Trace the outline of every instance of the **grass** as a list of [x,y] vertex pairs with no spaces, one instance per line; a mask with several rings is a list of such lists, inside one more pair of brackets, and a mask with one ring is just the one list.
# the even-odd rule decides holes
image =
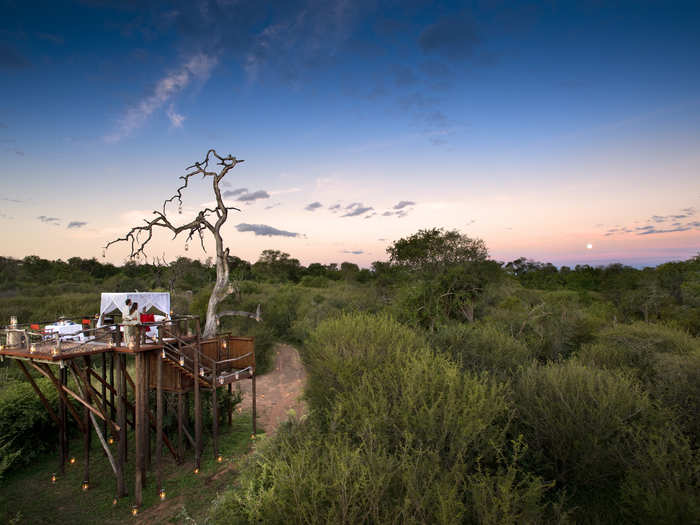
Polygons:
[[[134,472],[133,439],[129,439],[127,478],[129,495],[113,504],[116,493],[116,479],[97,438],[93,433],[90,462],[90,485],[87,491],[81,491],[84,464],[81,436],[70,441],[70,453],[76,460],[73,465],[67,464],[64,476],[57,472],[57,453],[46,454],[27,467],[7,473],[0,486],[0,523],[35,524],[66,523],[79,524],[139,522],[156,523],[182,523],[190,518],[199,523],[205,520],[212,502],[223,488],[228,488],[236,476],[238,461],[250,450],[252,429],[250,414],[234,414],[231,427],[225,424],[220,425],[219,450],[224,459],[220,464],[214,458],[210,440],[205,441],[199,474],[194,474],[194,453],[188,448],[184,465],[177,465],[164,445],[163,477],[166,499],[161,501],[157,493],[157,483],[154,465],[148,470],[142,505],[137,520],[132,516]],[[56,473],[57,479],[55,483],[50,482],[52,473]],[[116,443],[111,450],[116,455]]]

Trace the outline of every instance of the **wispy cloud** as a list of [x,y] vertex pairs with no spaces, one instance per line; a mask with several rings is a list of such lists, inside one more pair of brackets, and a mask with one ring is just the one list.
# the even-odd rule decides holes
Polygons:
[[341,209],[341,205],[338,203],[333,205],[328,208],[332,213],[336,213]]
[[700,229],[700,221],[694,221],[684,225],[680,225],[675,227],[665,229],[661,229],[653,228],[638,232],[637,235],[663,234],[670,233],[686,231],[693,229]]
[[415,202],[411,201],[403,201],[404,200],[401,201],[395,205],[393,207],[394,210],[399,210],[404,208],[408,206],[412,206],[416,204]]
[[83,227],[87,225],[87,222],[81,221],[70,221],[68,225],[67,224],[67,229],[78,229]]
[[252,202],[261,199],[267,199],[271,197],[265,190],[259,190],[252,193],[245,193],[241,195],[237,200],[243,202]]
[[177,113],[174,109],[174,105],[170,104],[167,109],[166,114],[170,121],[173,127],[178,128],[182,128],[184,121],[186,117],[183,115]]
[[364,206],[362,203],[356,202],[346,206],[347,213],[343,214],[342,217],[352,217],[362,215],[368,212],[373,210],[374,208],[370,206]]
[[249,189],[245,188],[239,188],[237,189],[224,191],[223,196],[223,197],[228,198],[236,196],[243,193],[247,193]]
[[342,250],[342,252],[341,253],[357,255],[360,255],[366,253],[362,250]]
[[21,200],[12,198],[2,197],[4,198],[0,198],[0,200],[13,203],[22,203],[25,201]]
[[323,207],[323,206],[320,202],[316,201],[317,202],[313,202],[307,205],[304,209],[308,211],[312,211],[312,212],[319,208]]
[[681,213],[665,215],[652,215],[647,221],[649,224],[642,226],[626,226],[616,225],[605,232],[603,236],[609,236],[625,234],[646,235],[674,233],[696,229],[700,229],[700,221],[691,221],[681,222],[685,219],[689,219],[696,215],[697,211],[694,207],[682,208]]
[[267,210],[272,209],[276,207],[281,206],[281,203],[279,202],[268,205],[263,209]]
[[191,57],[177,70],[173,71],[158,81],[152,93],[137,104],[128,109],[125,114],[119,121],[115,130],[104,138],[105,142],[112,143],[117,142],[128,136],[134,131],[143,125],[153,112],[160,108],[191,83],[194,78],[203,82],[208,79],[217,62],[216,58],[204,53],[200,53]]
[[251,224],[241,223],[236,226],[236,229],[240,232],[251,232],[258,236],[265,236],[298,237],[302,237],[302,234],[278,229],[268,225],[260,224]]
[[61,219],[56,217],[42,215],[37,217],[38,220],[44,223],[57,224],[59,223]]

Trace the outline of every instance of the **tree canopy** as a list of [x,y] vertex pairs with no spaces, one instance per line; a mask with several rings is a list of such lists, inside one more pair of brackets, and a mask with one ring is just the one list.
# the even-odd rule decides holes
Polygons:
[[441,228],[433,228],[420,230],[411,236],[397,240],[387,249],[391,262],[411,270],[422,271],[436,271],[452,265],[468,262],[487,260],[488,250],[483,240],[470,238],[456,230],[445,230]]

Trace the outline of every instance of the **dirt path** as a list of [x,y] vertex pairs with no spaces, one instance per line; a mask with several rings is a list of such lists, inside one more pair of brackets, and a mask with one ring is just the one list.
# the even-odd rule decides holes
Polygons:
[[[287,344],[279,344],[275,349],[275,363],[273,368],[269,373],[257,377],[256,382],[258,427],[263,429],[269,437],[273,435],[279,425],[288,419],[292,410],[298,419],[306,413],[306,405],[301,399],[306,380],[306,373],[297,350]],[[240,407],[244,412],[252,409],[251,381],[241,381],[241,388],[243,398]]]

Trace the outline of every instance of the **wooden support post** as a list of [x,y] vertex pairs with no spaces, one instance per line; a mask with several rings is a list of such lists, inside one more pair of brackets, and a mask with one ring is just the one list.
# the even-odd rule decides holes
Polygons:
[[200,363],[199,359],[201,346],[200,339],[199,323],[197,319],[196,328],[196,345],[193,354],[194,396],[195,440],[195,468],[200,469],[202,445],[202,430],[201,425],[202,421],[200,391],[199,373]]
[[[108,406],[106,385],[102,381],[102,397],[103,405],[105,408],[105,419],[103,427],[103,434],[107,435],[108,430],[107,413],[106,407]],[[107,357],[106,352],[102,354],[102,379],[106,381],[107,375]]]
[[113,350],[110,354],[109,379],[109,384],[113,387],[110,391],[111,417],[112,420],[114,421],[116,417],[115,401],[114,394],[115,384],[114,369],[115,353]]
[[[59,395],[59,417],[60,421],[59,430],[59,472],[64,475],[65,471],[65,464],[68,452],[67,436],[66,428],[67,426],[67,412],[64,398]],[[59,377],[61,385],[63,385],[64,369],[59,369]]]
[[[150,404],[150,388],[149,388],[151,376],[151,362],[150,355],[145,355],[144,358],[145,367],[144,394],[144,413],[148,419],[146,419],[145,432],[145,466],[146,470],[151,469],[151,427],[148,421],[151,417]],[[141,326],[139,326],[139,339],[141,336]]]
[[162,381],[163,359],[159,352],[157,356],[156,385],[157,385],[156,396],[157,396],[156,403],[157,407],[156,412],[156,456],[157,478],[157,488],[159,495],[162,488],[162,450],[163,432],[162,428],[163,422],[163,400]]
[[[77,416],[76,412],[73,408],[72,404],[68,400],[67,396],[63,395],[64,402],[64,426],[63,428],[64,434],[65,457],[67,461],[71,456],[70,450],[69,427],[69,422],[68,413],[73,414],[73,418]],[[68,384],[68,368],[65,366],[59,368],[59,374],[63,374],[61,379],[63,388],[66,388]],[[78,419],[75,420],[82,432],[82,422]],[[48,372],[50,370],[48,366],[46,366]]]
[[253,435],[257,434],[256,410],[256,376],[254,368],[252,370],[252,417]]
[[[84,406],[83,418],[84,425],[86,430],[84,436],[84,467],[83,482],[85,483],[89,482],[90,455],[91,439],[91,426],[90,412],[87,406]],[[91,388],[90,375],[89,372],[86,376],[86,386],[84,394],[86,403],[90,404],[91,400]],[[84,359],[86,369],[89,370],[91,366],[91,360],[90,356],[85,356]],[[79,381],[76,373],[75,381]]]
[[212,441],[214,456],[216,460],[219,454],[218,447],[218,425],[219,421],[217,391],[217,365],[215,361],[213,364],[212,391],[211,399],[212,403]]
[[33,389],[40,399],[44,407],[49,414],[52,419],[56,424],[59,429],[61,428],[61,422],[59,416],[56,415],[48,401],[43,394],[21,360],[15,360],[23,373],[30,383]]
[[112,362],[116,356],[117,374],[117,382],[116,386],[117,392],[117,422],[120,428],[118,439],[117,479],[117,497],[122,497],[127,496],[125,472],[127,441],[126,408],[126,381],[124,373],[125,369],[125,355],[116,355],[113,351],[112,356]]
[[142,496],[145,474],[145,435],[144,392],[145,368],[144,360],[146,359],[142,352],[135,353],[135,370],[134,374],[135,392],[135,448],[135,484],[134,493],[136,506],[140,507],[143,501]]
[[[31,365],[44,376],[50,379],[56,388],[63,403],[73,417],[80,428],[81,432],[85,433],[85,428],[82,420],[73,406],[69,402],[67,398],[66,392],[70,392],[75,397],[82,402],[82,399],[66,387],[67,381],[67,371],[64,367],[59,369],[59,374],[62,374],[60,380],[53,375],[49,366],[45,364],[42,366],[34,362],[30,362]],[[67,442],[67,419],[63,419],[66,423],[63,428],[66,430],[66,440]]]
[[[92,427],[97,435],[110,464],[116,477],[118,475],[118,471],[116,463],[111,452],[102,432],[101,432],[95,416],[90,410],[88,413],[92,423]],[[87,389],[83,390],[78,376],[77,367],[71,366],[76,380],[76,384],[82,396],[84,396]]]

